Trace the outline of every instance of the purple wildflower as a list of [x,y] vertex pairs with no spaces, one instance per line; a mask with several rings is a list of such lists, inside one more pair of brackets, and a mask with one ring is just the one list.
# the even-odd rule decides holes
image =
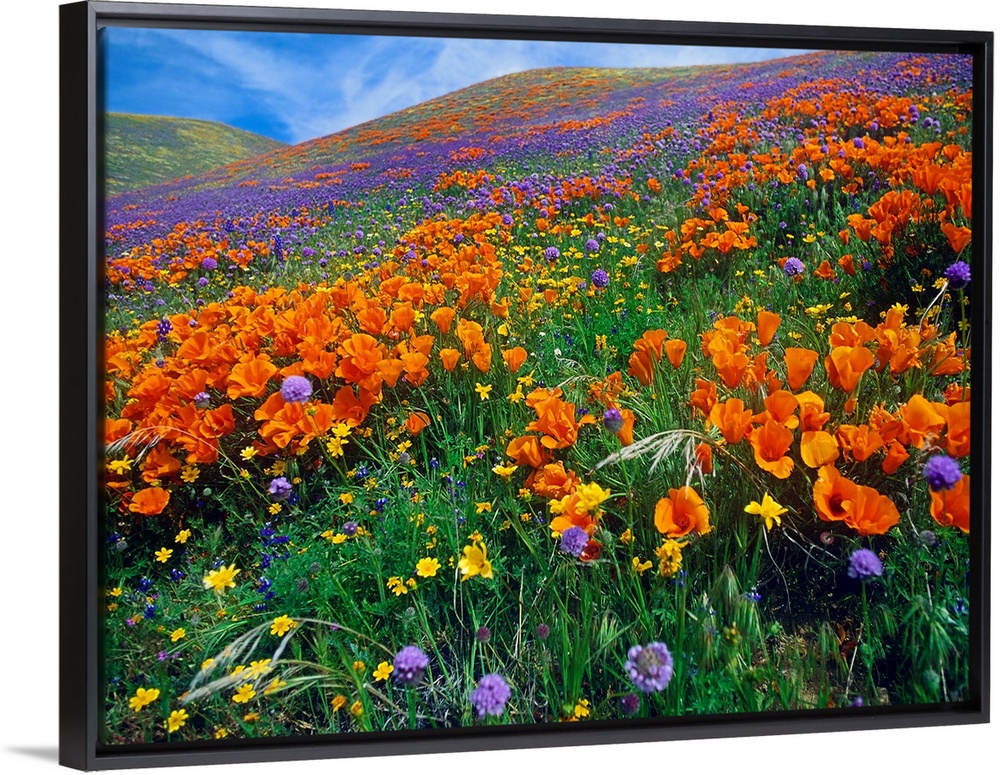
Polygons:
[[349,537],[354,536],[358,531],[359,526],[357,522],[353,521],[346,521],[342,526],[342,532]]
[[205,257],[201,262],[201,268],[208,271],[215,270],[218,266],[217,260],[211,257]]
[[800,275],[804,272],[805,267],[801,260],[796,257],[789,257],[784,264],[784,270],[787,276],[792,277]]
[[971,268],[965,261],[956,261],[945,270],[944,276],[947,280],[950,287],[957,288],[962,288],[969,284],[971,280]]
[[864,581],[874,576],[881,576],[883,571],[883,566],[881,561],[875,553],[868,549],[862,548],[853,552],[849,558],[848,575],[852,578]]
[[650,693],[664,690],[672,678],[673,672],[673,659],[665,644],[661,642],[653,642],[643,646],[635,645],[628,649],[625,669],[633,683],[641,692]]
[[500,674],[491,673],[482,677],[470,698],[479,718],[489,715],[494,716],[499,716],[503,714],[505,705],[511,694],[511,690],[504,678]]
[[591,278],[591,282],[598,288],[604,288],[608,286],[610,279],[608,273],[603,269],[600,268],[593,271]]
[[414,687],[419,684],[429,663],[429,658],[420,648],[414,645],[409,645],[400,650],[395,657],[393,665],[393,673],[395,681],[409,687]]
[[563,531],[560,547],[561,551],[577,558],[582,553],[590,538],[587,532],[578,526],[572,526]]
[[194,396],[193,398],[195,406],[200,409],[207,409],[210,405],[210,396],[207,392],[201,391]]
[[630,693],[621,698],[621,703],[623,714],[630,716],[634,715],[638,712],[640,704],[640,699],[638,695],[634,693]]
[[616,434],[621,431],[624,424],[624,419],[619,409],[612,407],[605,411],[603,418],[604,427],[610,432]]
[[585,250],[591,253],[599,251],[600,246],[597,240],[593,239],[588,239],[585,244]]
[[277,477],[272,480],[268,489],[269,494],[276,500],[286,500],[292,492],[292,485],[283,477]]
[[486,626],[482,626],[477,629],[475,637],[478,643],[486,643],[490,641],[491,637],[491,633],[490,629]]
[[951,457],[945,454],[939,454],[930,458],[925,465],[924,476],[931,489],[935,491],[950,490],[962,480],[962,474],[958,463]]
[[549,627],[546,623],[542,623],[537,626],[535,633],[540,640],[546,640],[550,636],[551,632]]
[[286,378],[283,382],[280,391],[283,399],[288,403],[302,403],[309,399],[312,392],[311,384],[308,378],[301,376],[293,375]]
[[554,246],[550,246],[545,249],[544,254],[545,258],[550,261],[554,261],[560,257],[560,251]]

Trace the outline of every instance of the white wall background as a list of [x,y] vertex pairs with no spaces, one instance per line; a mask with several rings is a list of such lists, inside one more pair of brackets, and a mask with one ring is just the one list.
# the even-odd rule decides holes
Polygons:
[[[57,521],[56,495],[58,338],[57,165],[58,137],[58,0],[11,0],[0,15],[0,82],[2,86],[0,188],[0,413],[0,644],[0,762],[8,773],[51,772],[57,770]],[[911,774],[977,771],[989,772],[1000,746],[994,725],[684,742],[310,762],[280,765],[287,775],[330,772],[333,767],[374,775],[408,772],[496,774],[523,771],[730,773],[736,774],[905,772]],[[949,3],[944,0],[822,3],[782,0],[662,4],[633,0],[599,3],[594,0],[476,0],[345,0],[339,7],[380,9],[786,24],[997,30],[1000,12],[990,3]],[[334,0],[217,0],[215,4],[338,7]],[[242,765],[240,773],[274,772],[274,764]],[[215,767],[211,772],[237,772],[233,765]],[[999,599],[997,577],[994,571],[993,600]],[[190,768],[168,768],[160,772],[193,772]],[[993,661],[997,665],[997,640],[994,636]],[[994,529],[994,556],[1000,530]]]

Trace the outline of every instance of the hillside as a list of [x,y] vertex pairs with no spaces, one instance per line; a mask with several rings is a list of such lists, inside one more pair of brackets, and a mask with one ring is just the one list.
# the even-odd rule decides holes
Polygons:
[[215,122],[168,117],[110,113],[106,117],[106,136],[107,193],[112,195],[187,176],[201,173],[218,166],[253,157],[281,147],[281,142]]

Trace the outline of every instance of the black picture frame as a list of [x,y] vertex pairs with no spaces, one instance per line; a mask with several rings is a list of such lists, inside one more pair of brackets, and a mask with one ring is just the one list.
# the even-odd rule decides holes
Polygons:
[[991,32],[851,28],[425,13],[98,2],[78,2],[60,6],[60,415],[60,646],[59,763],[80,770],[315,759],[417,753],[486,750],[988,723],[989,719],[990,545],[990,402],[977,402],[972,433],[972,494],[970,591],[970,698],[967,702],[934,706],[872,708],[864,714],[833,711],[771,712],[748,718],[727,715],[672,718],[669,722],[589,723],[584,734],[568,725],[522,726],[361,734],[331,739],[226,741],[112,748],[98,744],[100,717],[100,635],[99,512],[103,447],[99,432],[102,386],[101,327],[103,126],[98,81],[97,30],[104,25],[362,33],[646,43],[962,53],[973,57],[973,207],[972,268],[977,280],[970,292],[974,302],[972,348],[978,359],[972,374],[973,396],[991,395],[991,320],[993,37]]

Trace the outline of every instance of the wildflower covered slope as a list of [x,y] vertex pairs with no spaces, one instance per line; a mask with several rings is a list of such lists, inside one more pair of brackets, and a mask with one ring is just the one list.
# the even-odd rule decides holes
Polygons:
[[963,57],[831,52],[755,64],[676,70],[539,69],[496,79],[331,136],[108,200],[106,224],[105,741],[109,743],[315,734],[960,700],[967,697],[971,410],[971,62]]

